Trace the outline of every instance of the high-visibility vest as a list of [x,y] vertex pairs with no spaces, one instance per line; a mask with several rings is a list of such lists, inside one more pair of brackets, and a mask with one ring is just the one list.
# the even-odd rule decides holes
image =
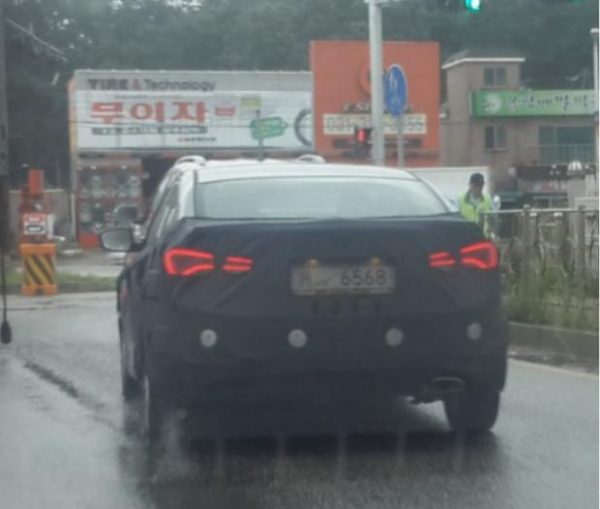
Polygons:
[[482,195],[482,199],[475,203],[471,201],[469,192],[467,192],[461,196],[459,200],[459,209],[460,213],[466,220],[479,223],[479,217],[482,212],[488,212],[492,211],[493,207],[491,198],[486,195]]

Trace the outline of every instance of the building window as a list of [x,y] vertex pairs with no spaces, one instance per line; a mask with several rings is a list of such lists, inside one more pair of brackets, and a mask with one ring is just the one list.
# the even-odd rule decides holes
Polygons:
[[505,67],[499,67],[495,68],[483,68],[484,78],[484,87],[490,88],[501,87],[506,86],[507,80],[507,75]]
[[506,131],[505,126],[485,126],[485,150],[501,150],[506,149]]
[[490,87],[494,86],[495,82],[495,74],[494,69],[490,68],[484,68],[483,73],[484,71],[484,86],[486,87]]
[[554,145],[556,142],[556,135],[554,127],[544,126],[539,126],[539,145]]
[[578,160],[582,162],[593,162],[594,158],[594,128],[589,126],[540,126],[538,134],[539,146],[539,161],[543,164],[566,164],[574,160]]
[[500,68],[496,68],[496,85],[499,86],[506,86],[507,79],[506,72],[506,68],[502,67],[498,67]]

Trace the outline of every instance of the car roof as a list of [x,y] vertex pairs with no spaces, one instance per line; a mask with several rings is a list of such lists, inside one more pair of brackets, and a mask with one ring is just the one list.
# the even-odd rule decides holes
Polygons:
[[203,165],[185,163],[177,166],[181,171],[195,170],[197,175],[196,182],[201,183],[234,180],[282,177],[349,177],[372,178],[387,178],[409,180],[417,180],[419,179],[407,171],[393,168],[362,165],[327,163],[320,163],[296,161],[285,161],[269,159],[261,162],[253,160],[210,161]]

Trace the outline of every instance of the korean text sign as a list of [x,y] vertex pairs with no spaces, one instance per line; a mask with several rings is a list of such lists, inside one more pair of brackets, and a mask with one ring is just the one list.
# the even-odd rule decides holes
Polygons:
[[475,117],[543,116],[548,115],[552,116],[573,115],[593,115],[596,110],[596,104],[593,91],[583,90],[547,90],[541,91],[526,90],[522,91],[483,91],[473,93],[472,97],[473,113]]
[[77,91],[76,96],[75,117],[78,149],[154,149],[204,147],[209,148],[240,148],[257,146],[251,127],[258,114],[262,117],[277,118],[283,127],[278,136],[269,139],[269,146],[288,149],[304,148],[312,144],[312,126],[307,125],[311,103],[311,93],[296,91],[274,92],[235,92],[219,93],[177,92],[166,93],[159,92]]

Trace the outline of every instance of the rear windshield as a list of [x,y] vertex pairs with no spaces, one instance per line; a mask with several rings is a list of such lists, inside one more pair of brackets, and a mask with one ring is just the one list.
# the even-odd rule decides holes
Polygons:
[[268,178],[212,182],[198,185],[196,196],[197,213],[201,217],[216,219],[315,219],[346,218],[350,219],[441,215],[449,212],[442,200],[424,184],[418,181],[384,178],[363,178],[296,177],[292,178]]

